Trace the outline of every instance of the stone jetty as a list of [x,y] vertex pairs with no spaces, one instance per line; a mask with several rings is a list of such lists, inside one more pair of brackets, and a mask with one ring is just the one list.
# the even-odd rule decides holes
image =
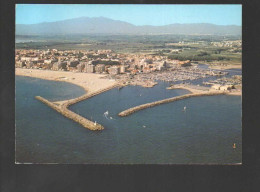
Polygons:
[[180,100],[192,97],[205,96],[211,96],[215,95],[226,94],[226,92],[216,91],[218,92],[208,91],[210,92],[202,93],[196,93],[188,94],[180,96],[169,98],[153,102],[144,104],[137,106],[131,108],[121,112],[118,115],[122,117],[127,116],[138,111],[148,108],[163,104]]
[[40,96],[36,96],[35,98],[52,108],[63,115],[64,116],[78,123],[84,127],[86,128],[94,131],[99,130],[103,130],[104,128],[103,126],[95,122],[93,122],[79,115],[68,109],[68,106],[79,102],[109,90],[114,88],[116,87],[120,87],[123,85],[117,84],[112,86],[111,86],[101,90],[95,92],[89,93],[86,94],[77,98],[65,101],[60,104],[57,103],[59,102],[51,102],[44,98]]
[[104,128],[103,126],[97,123],[95,123],[73,112],[67,109],[63,109],[57,105],[47,100],[42,97],[38,96],[36,96],[36,100],[37,99],[44,103],[55,110],[60,113],[64,116],[68,118],[73,120],[78,123],[84,127],[89,129],[92,130],[103,130]]
[[71,105],[75,104],[79,102],[90,98],[99,94],[118,87],[119,88],[123,87],[125,85],[122,85],[118,83],[116,84],[103,89],[99,90],[95,92],[91,92],[83,95],[79,97],[69,100],[67,100],[64,104],[63,102],[62,107],[66,107],[66,108]]

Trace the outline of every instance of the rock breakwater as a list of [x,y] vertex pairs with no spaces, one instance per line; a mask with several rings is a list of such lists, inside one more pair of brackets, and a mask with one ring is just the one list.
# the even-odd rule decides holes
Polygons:
[[103,126],[95,122],[93,122],[79,115],[68,109],[68,106],[79,102],[109,90],[115,88],[115,87],[119,87],[122,85],[117,84],[116,85],[110,86],[104,89],[94,92],[85,94],[85,95],[78,97],[74,99],[68,100],[59,105],[53,102],[51,102],[44,98],[40,96],[36,96],[35,98],[47,105],[61,114],[66,117],[78,123],[84,127],[86,128],[94,131],[99,130],[103,130],[104,128]]
[[148,108],[163,104],[180,100],[192,97],[205,96],[211,96],[215,95],[226,94],[226,92],[221,92],[219,91],[215,92],[211,91],[213,92],[200,93],[196,93],[188,94],[180,96],[169,98],[153,102],[144,104],[137,106],[131,108],[121,112],[118,115],[122,117],[127,116],[138,111]]

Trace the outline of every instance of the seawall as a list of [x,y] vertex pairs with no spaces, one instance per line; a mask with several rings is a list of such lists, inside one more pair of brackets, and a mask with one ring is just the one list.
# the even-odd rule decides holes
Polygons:
[[65,107],[67,107],[71,105],[75,104],[79,102],[87,99],[97,95],[99,94],[107,91],[117,87],[121,87],[123,86],[119,84],[115,84],[115,85],[110,86],[104,89],[99,90],[95,92],[89,93],[87,93],[81,96],[74,99],[69,100],[62,105]]
[[39,100],[45,104],[52,108],[63,115],[64,116],[78,123],[84,127],[89,129],[92,130],[103,130],[104,128],[103,126],[97,123],[96,124],[93,122],[71,111],[67,109],[62,108],[56,105],[40,96],[36,96],[35,98]]
[[103,130],[104,128],[103,126],[95,122],[93,122],[79,115],[68,109],[68,106],[79,102],[109,90],[114,88],[117,87],[122,86],[118,84],[115,85],[111,86],[106,88],[92,93],[88,93],[82,96],[78,97],[74,99],[68,100],[64,103],[60,105],[56,104],[54,103],[56,102],[51,102],[44,98],[40,96],[36,96],[35,98],[47,105],[53,109],[60,113],[64,116],[78,123],[84,127],[91,130],[95,131],[96,130]]
[[127,116],[138,111],[151,107],[152,107],[163,104],[180,100],[192,97],[205,96],[210,96],[217,95],[226,94],[226,92],[221,92],[217,91],[219,92],[215,92],[197,93],[187,94],[185,95],[174,97],[161,100],[149,103],[144,104],[130,108],[119,113],[118,115],[122,117]]

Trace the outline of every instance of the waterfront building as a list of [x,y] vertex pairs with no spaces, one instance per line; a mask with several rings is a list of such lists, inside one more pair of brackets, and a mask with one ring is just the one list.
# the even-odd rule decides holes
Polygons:
[[85,67],[85,64],[83,63],[81,63],[77,65],[77,71],[79,72],[83,72]]
[[53,64],[53,70],[67,70],[67,62],[62,62],[60,61]]
[[42,66],[43,69],[52,69],[53,65],[53,63],[43,63]]
[[85,72],[90,73],[94,73],[95,71],[95,66],[92,64],[86,64],[85,67]]
[[95,66],[95,72],[97,73],[101,73],[105,72],[105,65],[103,64],[99,64]]
[[79,61],[69,61],[68,63],[68,67],[76,67],[79,63]]
[[26,65],[25,61],[17,61],[16,63],[16,67],[20,67],[21,68],[25,66],[26,66]]
[[26,64],[27,69],[28,68],[32,68],[34,64],[33,63],[32,61],[27,61]]
[[114,75],[120,74],[119,73],[120,71],[118,66],[113,66],[109,68],[109,74]]

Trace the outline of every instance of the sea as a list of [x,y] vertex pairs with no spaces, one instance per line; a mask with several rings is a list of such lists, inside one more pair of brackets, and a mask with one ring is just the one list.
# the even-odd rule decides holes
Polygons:
[[[181,89],[171,90],[165,89],[171,84],[167,82],[160,82],[152,88],[143,88],[139,86],[128,86],[120,89],[116,88],[70,106],[71,110],[106,127],[103,131],[91,131],[71,120],[66,118],[41,102],[34,98],[38,95],[52,101],[70,99],[85,94],[85,89],[70,83],[45,80],[28,77],[16,76],[16,107],[15,111],[16,141],[16,163],[40,163],[77,164],[238,164],[242,162],[242,103],[241,96],[230,96],[224,95],[195,97],[177,101],[142,110],[126,117],[119,117],[118,113],[133,106],[189,93],[189,91]],[[232,148],[235,142],[237,148]],[[186,111],[183,110],[186,105]]]

